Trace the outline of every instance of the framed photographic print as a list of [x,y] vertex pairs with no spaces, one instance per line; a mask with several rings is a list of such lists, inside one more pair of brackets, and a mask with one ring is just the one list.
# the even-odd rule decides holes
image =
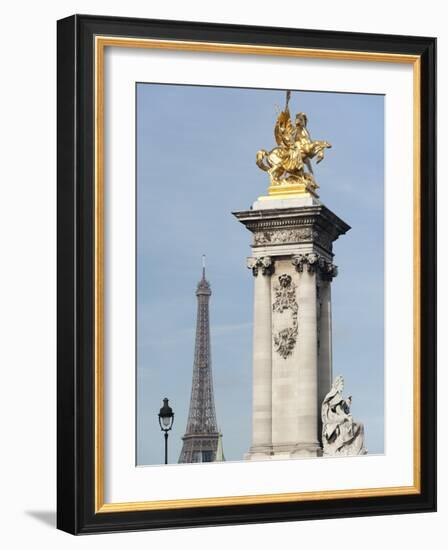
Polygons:
[[58,528],[74,534],[174,527],[217,525],[431,511],[436,507],[436,380],[435,89],[435,38],[428,38],[75,15],[58,22]]

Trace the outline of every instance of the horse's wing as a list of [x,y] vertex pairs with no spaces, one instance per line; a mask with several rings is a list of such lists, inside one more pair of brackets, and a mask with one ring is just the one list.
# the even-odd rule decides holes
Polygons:
[[280,113],[277,119],[276,124],[274,130],[274,134],[276,142],[278,146],[285,146],[287,142],[292,134],[293,129],[290,116],[289,110],[285,110]]

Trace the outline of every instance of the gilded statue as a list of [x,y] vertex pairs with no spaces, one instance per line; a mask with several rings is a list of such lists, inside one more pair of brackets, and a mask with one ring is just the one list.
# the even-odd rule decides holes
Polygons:
[[263,149],[257,152],[256,159],[257,166],[268,173],[270,177],[270,192],[282,192],[285,187],[293,188],[314,193],[318,186],[314,179],[311,159],[316,159],[318,164],[324,157],[325,149],[331,148],[331,144],[326,141],[313,141],[307,128],[308,119],[305,113],[300,112],[296,115],[294,123],[292,122],[289,109],[289,104],[291,92],[287,90],[285,109],[279,113],[276,122],[274,132],[277,147],[268,152]]
[[350,408],[352,399],[351,396],[346,399],[343,398],[342,394],[344,386],[344,381],[342,376],[338,376],[335,380],[330,391],[324,398],[321,411],[322,417],[322,436],[323,452],[324,456],[351,456],[368,454],[364,444],[364,427],[362,423],[354,421],[350,412]]

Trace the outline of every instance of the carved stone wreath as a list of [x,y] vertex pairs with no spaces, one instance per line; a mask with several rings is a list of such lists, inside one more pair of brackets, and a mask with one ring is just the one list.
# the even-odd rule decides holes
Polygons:
[[273,334],[273,342],[275,351],[285,359],[292,353],[297,341],[298,331],[298,305],[296,299],[296,286],[292,281],[291,275],[283,274],[278,277],[278,284],[274,287],[275,297],[273,304],[273,312],[281,314],[290,309],[292,324]]

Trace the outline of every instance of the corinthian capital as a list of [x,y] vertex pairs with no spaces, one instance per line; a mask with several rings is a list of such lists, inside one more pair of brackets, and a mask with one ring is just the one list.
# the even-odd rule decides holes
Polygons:
[[271,275],[274,271],[274,260],[269,256],[265,256],[263,257],[251,257],[247,258],[247,267],[252,270],[253,275],[256,276],[258,275],[259,271],[261,271],[262,275]]
[[327,280],[330,281],[335,277],[337,276],[338,272],[338,267],[331,262],[325,262],[325,267],[321,272],[321,276],[323,280]]
[[297,272],[303,272],[304,266],[308,264],[308,261],[307,254],[304,255],[300,254],[301,255],[293,256],[293,257],[291,261],[293,266],[295,266]]
[[331,262],[327,260],[317,253],[310,253],[294,256],[292,259],[292,263],[298,272],[303,272],[305,265],[309,273],[319,273],[323,280],[327,280],[331,281],[337,274],[337,267]]

